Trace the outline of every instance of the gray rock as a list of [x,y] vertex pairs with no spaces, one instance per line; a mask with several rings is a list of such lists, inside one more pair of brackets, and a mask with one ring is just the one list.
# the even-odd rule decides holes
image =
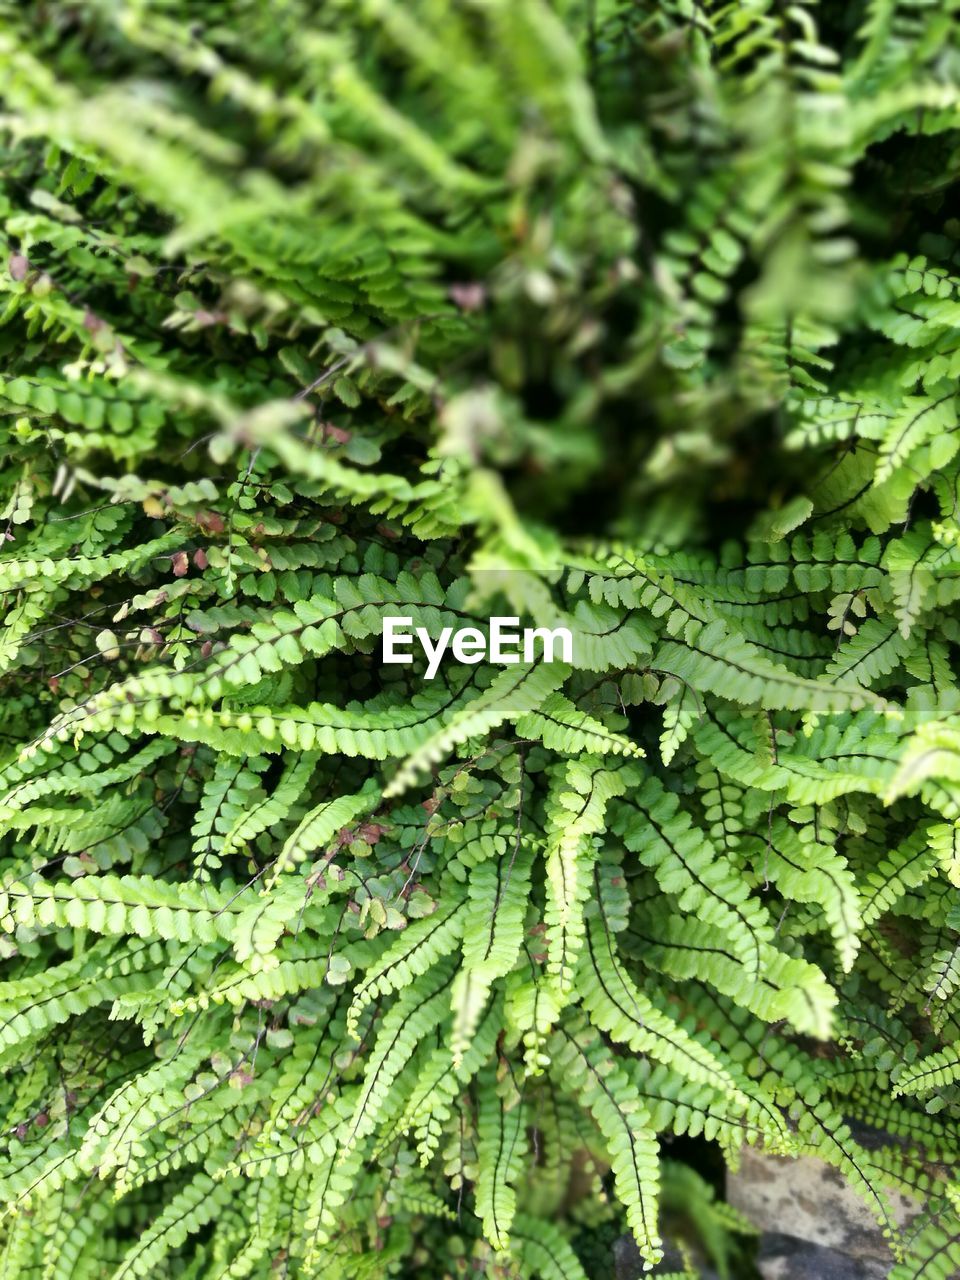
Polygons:
[[[847,1254],[859,1261],[870,1261],[886,1268],[877,1274],[885,1276],[892,1265],[890,1249],[869,1209],[836,1169],[812,1157],[789,1159],[768,1156],[752,1148],[743,1149],[741,1170],[727,1177],[727,1199],[764,1232]],[[904,1227],[921,1208],[917,1201],[906,1196],[888,1195],[896,1224]],[[771,1271],[776,1280],[794,1273]]]
[[765,1280],[887,1280],[892,1264],[889,1252],[883,1262],[873,1258],[859,1258],[842,1251],[807,1242],[790,1236],[766,1233],[761,1236],[757,1262],[758,1269]]
[[[870,1210],[834,1167],[812,1157],[778,1158],[747,1147],[742,1150],[740,1171],[727,1175],[727,1199],[760,1230],[757,1265],[763,1280],[887,1280],[894,1264],[890,1248]],[[669,1248],[662,1264],[652,1272],[645,1272],[633,1238],[626,1236],[617,1241],[614,1252],[615,1280],[639,1280],[683,1269],[680,1255]],[[917,1199],[887,1192],[895,1225],[905,1228],[922,1208]],[[865,1130],[856,1134],[857,1141],[867,1148],[889,1144],[889,1135]],[[714,1272],[702,1272],[706,1280],[713,1278]]]

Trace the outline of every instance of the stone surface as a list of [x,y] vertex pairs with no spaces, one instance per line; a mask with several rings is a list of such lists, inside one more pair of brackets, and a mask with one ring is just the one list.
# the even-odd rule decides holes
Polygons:
[[[741,1171],[727,1176],[727,1199],[761,1230],[847,1254],[858,1260],[875,1262],[887,1268],[878,1274],[885,1275],[891,1266],[890,1250],[871,1212],[836,1169],[812,1157],[779,1159],[746,1147],[742,1153]],[[909,1222],[920,1208],[918,1202],[905,1196],[889,1195],[895,1221],[902,1226]],[[770,1271],[770,1276],[778,1280],[794,1273]]]
[[[763,1280],[886,1280],[894,1266],[890,1249],[868,1207],[834,1168],[812,1157],[789,1159],[766,1155],[749,1146],[741,1152],[741,1170],[727,1176],[726,1198],[760,1230],[757,1265]],[[623,1236],[614,1247],[615,1280],[639,1280],[682,1269],[682,1259],[671,1250],[656,1270],[645,1273],[633,1238]],[[895,1223],[905,1228],[921,1208],[917,1199],[887,1192]],[[858,1129],[855,1136],[863,1147],[882,1146],[891,1141],[889,1135]],[[715,1280],[712,1272],[702,1274]]]
[[892,1264],[889,1252],[883,1261],[874,1258],[860,1258],[845,1252],[806,1242],[790,1236],[766,1233],[761,1236],[757,1262],[758,1269],[765,1280],[887,1280]]

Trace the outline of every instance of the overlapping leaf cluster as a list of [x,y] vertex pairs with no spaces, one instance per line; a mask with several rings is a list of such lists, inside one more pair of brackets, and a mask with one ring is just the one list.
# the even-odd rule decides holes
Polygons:
[[[958,325],[960,227],[951,217],[960,90],[955,4],[494,1],[95,1],[2,6],[0,213],[7,242],[0,335],[0,698],[0,879],[3,1273],[12,1277],[514,1275],[579,1280],[593,1232],[624,1218],[649,1264],[661,1258],[658,1201],[695,1207],[714,1265],[727,1269],[727,1232],[745,1227],[692,1171],[659,1155],[675,1134],[715,1141],[732,1165],[744,1143],[828,1160],[859,1190],[890,1237],[897,1280],[945,1279],[960,1267],[960,709]],[[498,613],[576,632],[576,663],[444,666],[437,678],[379,661],[383,616],[401,614],[434,634]],[[890,1191],[915,1194],[923,1212],[903,1231],[891,1220]]]

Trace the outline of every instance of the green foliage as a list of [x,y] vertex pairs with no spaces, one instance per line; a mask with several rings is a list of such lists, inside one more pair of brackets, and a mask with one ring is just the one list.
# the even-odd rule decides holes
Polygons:
[[[651,1267],[685,1207],[712,1265],[731,1275],[741,1222],[695,1171],[659,1154],[675,1134],[717,1145],[730,1165],[744,1143],[828,1160],[862,1196],[891,1240],[897,1280],[952,1276],[960,1256],[960,917],[959,434],[960,228],[948,212],[956,181],[960,52],[953,4],[705,4],[570,0],[206,2],[54,1],[0,5],[0,208],[7,250],[0,305],[0,959],[2,1271],[11,1277],[448,1277],[466,1272],[582,1280],[589,1232],[628,1226]],[[381,663],[383,618],[400,615],[433,636],[495,615],[574,632],[576,660],[402,666]],[[901,1239],[886,1197],[912,1187],[925,1197],[923,1216]],[[854,1136],[863,1122],[888,1132],[889,1145],[868,1151]]]

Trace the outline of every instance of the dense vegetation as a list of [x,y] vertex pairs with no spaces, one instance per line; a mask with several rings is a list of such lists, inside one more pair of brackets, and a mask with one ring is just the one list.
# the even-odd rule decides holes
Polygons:
[[[744,1276],[738,1216],[719,1200],[711,1152],[734,1164],[743,1143],[826,1159],[862,1194],[890,1239],[895,1280],[945,1280],[960,1273],[960,608],[960,222],[960,57],[955,2],[880,0],[824,3],[548,0],[10,0],[0,6],[0,211],[7,243],[0,334],[0,832],[3,1276],[39,1280],[154,1277],[609,1276],[611,1238],[629,1228],[650,1264],[679,1233],[689,1258]],[[433,633],[499,613],[576,630],[576,663],[444,665],[437,679],[379,661],[383,616],[404,614]],[[890,1190],[916,1193],[924,1212],[904,1233],[891,1221]]]

